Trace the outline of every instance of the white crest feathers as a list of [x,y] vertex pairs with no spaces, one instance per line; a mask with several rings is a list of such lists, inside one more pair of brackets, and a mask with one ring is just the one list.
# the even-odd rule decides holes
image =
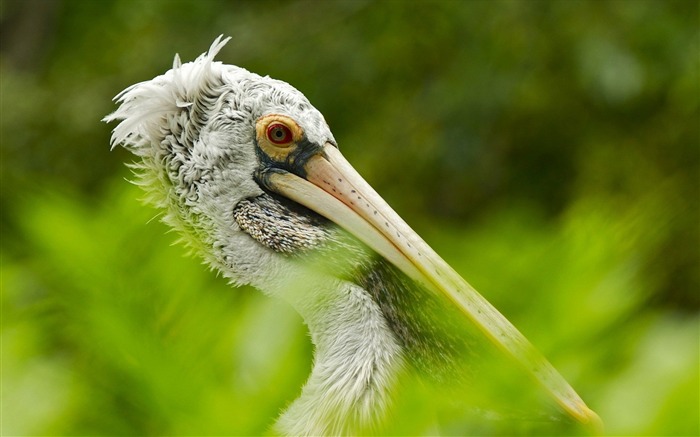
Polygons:
[[[166,125],[168,116],[175,116],[185,108],[196,109],[199,100],[209,92],[218,81],[217,72],[220,76],[221,62],[214,62],[214,57],[231,38],[220,35],[212,44],[207,52],[199,56],[195,61],[182,64],[178,55],[175,56],[172,69],[164,74],[153,79],[132,85],[117,95],[114,99],[121,106],[102,120],[107,122],[122,120],[114,129],[110,140],[112,148],[119,144],[124,145],[137,155],[142,156],[149,153],[145,150],[150,146],[161,142],[163,134],[162,126]],[[189,117],[195,122],[197,117]]]

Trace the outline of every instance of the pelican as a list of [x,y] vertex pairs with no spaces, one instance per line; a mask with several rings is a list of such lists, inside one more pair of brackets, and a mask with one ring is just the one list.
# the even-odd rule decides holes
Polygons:
[[[457,358],[461,338],[438,320],[447,306],[526,370],[567,416],[587,425],[600,422],[597,416],[532,344],[503,316],[450,267],[400,218],[343,157],[323,115],[297,90],[286,83],[213,60],[230,38],[219,37],[197,60],[183,64],[176,54],[172,69],[154,79],[132,85],[114,97],[119,108],[103,120],[118,121],[111,138],[112,148],[120,144],[139,157],[132,166],[151,203],[163,211],[163,218],[204,261],[236,285],[248,284],[293,306],[308,327],[314,350],[313,368],[298,397],[276,419],[274,431],[285,435],[332,435],[365,432],[389,410],[398,375],[409,365],[431,370]],[[439,304],[423,306],[422,302],[437,296]]]

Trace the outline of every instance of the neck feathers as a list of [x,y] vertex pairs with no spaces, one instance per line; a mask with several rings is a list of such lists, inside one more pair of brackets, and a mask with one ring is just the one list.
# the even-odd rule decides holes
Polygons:
[[296,305],[308,325],[316,349],[313,370],[298,399],[282,414],[276,425],[276,431],[285,435],[342,435],[367,433],[380,423],[390,403],[390,396],[404,362],[404,357],[398,342],[388,325],[379,307],[364,290],[352,283],[339,281],[335,285],[309,294],[325,296],[310,305]]

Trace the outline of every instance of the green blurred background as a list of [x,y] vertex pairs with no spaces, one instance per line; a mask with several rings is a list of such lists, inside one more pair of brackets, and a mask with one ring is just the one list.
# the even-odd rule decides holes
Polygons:
[[[115,108],[111,98],[128,85],[167,71],[176,52],[187,62],[204,51],[219,33],[234,36],[217,58],[294,84],[325,115],[345,155],[403,217],[540,348],[604,420],[610,435],[699,435],[699,374],[700,246],[699,187],[700,12],[697,1],[316,1],[3,0],[0,8],[2,188],[0,194],[2,237],[2,435],[123,435],[264,434],[280,410],[296,397],[310,367],[311,346],[301,319],[286,306],[248,288],[233,289],[174,242],[152,209],[143,206],[123,164],[133,159],[123,149],[109,150],[110,128],[99,120]],[[430,433],[430,425],[406,408],[397,412],[398,432]]]

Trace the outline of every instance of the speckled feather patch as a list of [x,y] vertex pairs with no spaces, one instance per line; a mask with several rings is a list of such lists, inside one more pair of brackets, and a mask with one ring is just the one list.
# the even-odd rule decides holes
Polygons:
[[247,233],[258,242],[278,252],[290,255],[304,253],[313,248],[318,248],[333,239],[333,232],[330,228],[330,222],[324,218],[309,211],[303,214],[298,211],[292,206],[267,194],[255,198],[242,200],[236,206],[233,212],[234,218],[243,231]]

